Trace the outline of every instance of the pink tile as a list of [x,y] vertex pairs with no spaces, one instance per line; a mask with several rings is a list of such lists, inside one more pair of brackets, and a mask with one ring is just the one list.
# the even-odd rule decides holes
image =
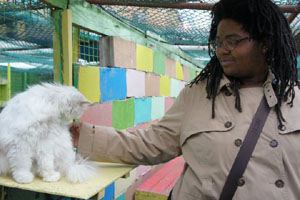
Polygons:
[[145,78],[145,96],[160,96],[160,76],[153,73],[146,73]]
[[165,100],[165,112],[167,112],[169,108],[173,105],[174,101],[174,98],[170,97],[166,97]]
[[119,67],[128,68],[136,68],[136,44],[133,42],[123,39],[122,38],[114,37],[113,44],[114,56],[115,62],[115,66]]
[[136,178],[138,179],[145,175],[146,173],[152,169],[152,166],[146,166],[142,165],[136,168]]
[[183,66],[184,80],[184,81],[189,82],[190,80],[190,68],[185,66]]
[[166,57],[166,64],[165,75],[172,78],[176,78],[176,62],[172,59],[168,57]]
[[80,121],[91,123],[96,125],[111,126],[112,126],[112,104],[111,102],[107,102],[109,103],[95,104],[93,105],[88,108],[80,119]]

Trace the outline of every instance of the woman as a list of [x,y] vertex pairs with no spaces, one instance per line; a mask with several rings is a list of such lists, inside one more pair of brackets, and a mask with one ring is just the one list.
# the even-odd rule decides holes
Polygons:
[[145,131],[141,130],[130,133],[117,131],[112,128],[91,125],[86,123],[81,124],[78,148],[79,152],[95,160],[102,161],[109,161],[136,164],[156,164],[168,161],[182,154],[186,162],[185,167],[169,198],[173,200],[215,200],[219,199],[224,184],[262,97],[265,96],[268,105],[271,109],[267,119],[249,162],[233,198],[237,200],[269,199],[296,200],[300,198],[300,171],[298,167],[300,163],[300,125],[297,121],[300,111],[300,97],[297,76],[297,52],[295,42],[286,19],[277,6],[269,0],[222,0],[214,5],[212,12],[212,22],[209,40],[211,60],[199,75],[186,87],[182,91],[172,107],[159,122]]

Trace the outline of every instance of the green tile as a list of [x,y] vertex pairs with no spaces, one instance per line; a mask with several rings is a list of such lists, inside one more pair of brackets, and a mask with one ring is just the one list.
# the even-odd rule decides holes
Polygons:
[[193,80],[196,76],[196,71],[194,69],[190,68],[190,80]]
[[132,98],[125,100],[119,100],[113,101],[112,108],[112,124],[114,128],[119,129],[119,130],[128,128],[134,126],[134,112],[135,114],[134,107],[134,99]]
[[157,51],[154,51],[154,73],[161,74],[161,75],[165,75],[165,64],[166,62],[165,55]]

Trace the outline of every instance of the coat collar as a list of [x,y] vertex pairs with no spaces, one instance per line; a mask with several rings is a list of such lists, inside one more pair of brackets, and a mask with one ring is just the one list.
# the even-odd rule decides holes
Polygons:
[[[273,89],[272,84],[275,79],[275,77],[273,73],[269,70],[269,72],[266,80],[263,85],[264,94],[266,98],[267,102],[270,107],[274,107],[278,102],[277,98]],[[232,90],[230,86],[230,80],[223,74],[222,78],[221,78],[217,93],[219,94],[222,90],[227,90],[232,93]]]
[[[296,131],[300,131],[300,125],[298,122],[300,110],[300,91],[297,86],[296,88],[295,86],[295,97],[292,108],[287,102],[282,102],[281,108],[282,114],[285,120],[284,124],[283,122],[284,127],[283,129],[279,127],[278,128],[279,133],[282,134],[287,134]],[[267,77],[267,78],[263,85],[263,90],[268,104],[271,108],[277,105],[278,101],[277,96],[276,98],[275,92],[272,86],[272,82],[276,81],[275,76],[270,70]],[[230,92],[232,92],[229,79],[223,74],[223,76],[220,82],[218,90],[218,94],[221,92],[228,90]]]

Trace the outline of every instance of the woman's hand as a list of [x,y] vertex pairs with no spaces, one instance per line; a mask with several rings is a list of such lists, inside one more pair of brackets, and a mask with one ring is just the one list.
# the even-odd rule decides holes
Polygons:
[[71,133],[73,145],[76,149],[78,146],[78,142],[80,133],[80,129],[82,125],[82,123],[80,122],[74,122],[70,124],[70,126],[69,130]]

